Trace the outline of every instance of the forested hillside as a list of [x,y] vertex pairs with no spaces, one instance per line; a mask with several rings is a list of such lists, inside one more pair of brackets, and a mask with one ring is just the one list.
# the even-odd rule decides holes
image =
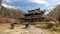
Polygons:
[[57,7],[53,9],[48,15],[49,16],[52,18],[54,18],[54,19],[59,21],[60,23],[60,5],[57,5],[59,6],[55,6]]
[[10,9],[3,7],[2,8],[0,11],[0,23],[6,23],[8,21],[9,23],[10,19],[15,19],[19,18],[24,17],[23,12],[23,11],[17,8],[17,9],[8,8]]

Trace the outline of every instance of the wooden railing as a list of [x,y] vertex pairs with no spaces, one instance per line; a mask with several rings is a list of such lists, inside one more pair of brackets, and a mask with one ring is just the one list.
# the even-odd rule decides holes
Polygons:
[[51,22],[22,22],[19,24],[49,24]]

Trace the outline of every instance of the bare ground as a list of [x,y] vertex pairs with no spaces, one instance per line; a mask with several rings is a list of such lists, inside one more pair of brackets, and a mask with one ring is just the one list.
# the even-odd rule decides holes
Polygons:
[[30,24],[30,28],[26,29],[22,29],[24,28],[24,25],[18,25],[20,24],[16,25],[17,26],[13,29],[10,29],[10,24],[0,24],[0,34],[53,34],[49,32],[38,28],[31,25]]

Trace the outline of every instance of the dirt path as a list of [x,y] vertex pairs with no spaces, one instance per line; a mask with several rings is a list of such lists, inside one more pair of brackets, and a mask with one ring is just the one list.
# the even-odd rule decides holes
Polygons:
[[23,29],[24,26],[23,25],[19,27],[15,27],[15,29],[9,29],[9,27],[5,25],[7,27],[0,26],[0,34],[51,34],[41,29],[37,28],[33,26],[29,26],[31,27],[27,29]]

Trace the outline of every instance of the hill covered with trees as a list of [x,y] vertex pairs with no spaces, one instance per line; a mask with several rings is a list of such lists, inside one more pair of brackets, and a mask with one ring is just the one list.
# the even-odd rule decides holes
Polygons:
[[53,9],[48,15],[49,16],[54,19],[60,22],[60,5],[57,5],[59,6],[55,6],[57,7]]
[[2,8],[0,11],[0,15],[1,19],[0,17],[0,23],[3,23],[1,22],[6,23],[5,21],[8,21],[9,23],[10,19],[15,19],[19,18],[24,17],[23,12],[23,11],[18,8],[16,9],[12,8],[14,9],[10,8],[9,9],[4,7],[3,5]]

